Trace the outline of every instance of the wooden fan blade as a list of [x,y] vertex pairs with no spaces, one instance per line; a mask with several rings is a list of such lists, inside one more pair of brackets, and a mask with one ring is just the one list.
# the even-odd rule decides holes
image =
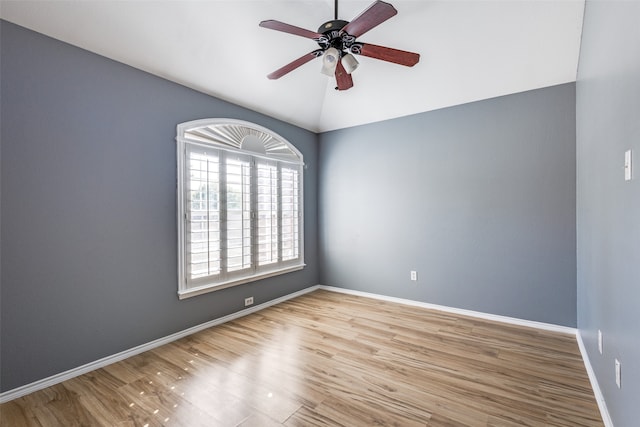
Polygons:
[[342,28],[341,33],[345,32],[357,38],[386,20],[397,14],[397,10],[390,4],[382,1],[376,1],[350,22],[346,26]]
[[277,79],[285,75],[306,63],[317,57],[322,56],[323,50],[319,49],[306,54],[266,76],[270,79]]
[[315,40],[323,36],[321,34],[308,30],[295,26],[278,21],[274,20],[266,20],[259,23],[259,26],[266,28],[275,30]]
[[352,53],[359,53],[361,55],[410,67],[419,62],[420,55],[416,53],[370,44],[363,43],[358,52],[352,49]]
[[346,90],[353,87],[353,83],[352,76],[346,72],[346,71],[340,60],[338,61],[336,67],[335,74],[337,85],[337,90]]

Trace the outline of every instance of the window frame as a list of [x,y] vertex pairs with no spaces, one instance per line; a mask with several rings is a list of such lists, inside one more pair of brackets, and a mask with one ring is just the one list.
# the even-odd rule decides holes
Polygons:
[[[250,122],[232,119],[202,119],[179,124],[177,128],[176,144],[177,154],[177,205],[178,251],[178,297],[182,299],[239,285],[303,269],[305,265],[304,260],[304,176],[304,167],[303,156],[292,144],[276,133],[268,129]],[[188,220],[189,186],[191,181],[189,164],[190,160],[189,153],[198,148],[210,153],[215,152],[221,163],[229,156],[250,160],[250,218],[251,260],[250,267],[240,272],[223,272],[217,278],[212,275],[190,279],[188,265],[190,255]],[[289,260],[282,261],[282,243],[278,244],[278,257],[276,262],[259,266],[258,235],[258,178],[257,173],[259,164],[276,165],[278,178],[276,186],[279,195],[277,209],[278,241],[283,243],[282,178],[282,169],[293,170],[297,176],[297,216],[297,242],[291,241],[297,245],[298,256]],[[242,148],[242,137],[244,133],[258,136],[263,143],[266,150],[262,153],[254,140],[247,150]],[[193,131],[216,129],[227,130],[226,126],[233,132],[224,132],[221,138],[194,136]],[[224,205],[227,190],[222,188],[228,176],[218,171],[220,205]],[[220,206],[220,224],[227,219]],[[232,134],[233,141],[227,140],[227,136]],[[270,151],[268,146],[277,148]],[[220,245],[225,245],[221,238]]]

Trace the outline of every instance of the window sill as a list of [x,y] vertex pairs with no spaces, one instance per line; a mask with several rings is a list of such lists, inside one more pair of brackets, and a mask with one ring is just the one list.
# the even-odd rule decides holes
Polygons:
[[272,271],[262,272],[252,276],[245,277],[224,282],[195,287],[178,291],[178,296],[181,300],[199,295],[224,289],[231,287],[256,281],[283,274],[301,270],[305,267],[306,263]]

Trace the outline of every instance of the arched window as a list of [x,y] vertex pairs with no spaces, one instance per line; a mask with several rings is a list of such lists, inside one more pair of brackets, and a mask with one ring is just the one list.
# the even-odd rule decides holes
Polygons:
[[183,298],[296,270],[303,269],[303,156],[295,147],[276,133],[252,123],[229,119],[205,119],[179,124],[177,129],[179,285],[178,294]]

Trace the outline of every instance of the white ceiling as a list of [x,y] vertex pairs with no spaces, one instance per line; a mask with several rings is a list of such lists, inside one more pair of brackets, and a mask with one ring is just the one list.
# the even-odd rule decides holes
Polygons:
[[[390,0],[398,14],[360,37],[359,41],[420,53],[421,61],[411,68],[359,56],[360,67],[353,73],[354,87],[346,91],[334,91],[335,81],[319,73],[321,60],[314,60],[278,80],[267,80],[266,74],[318,47],[312,40],[258,27],[260,20],[274,19],[314,31],[334,15],[333,0],[133,1],[65,1],[1,0],[0,17],[9,21],[203,92],[317,132],[343,128],[573,81],[576,77],[585,0],[446,0]],[[352,20],[374,0],[340,0],[339,19]]]

